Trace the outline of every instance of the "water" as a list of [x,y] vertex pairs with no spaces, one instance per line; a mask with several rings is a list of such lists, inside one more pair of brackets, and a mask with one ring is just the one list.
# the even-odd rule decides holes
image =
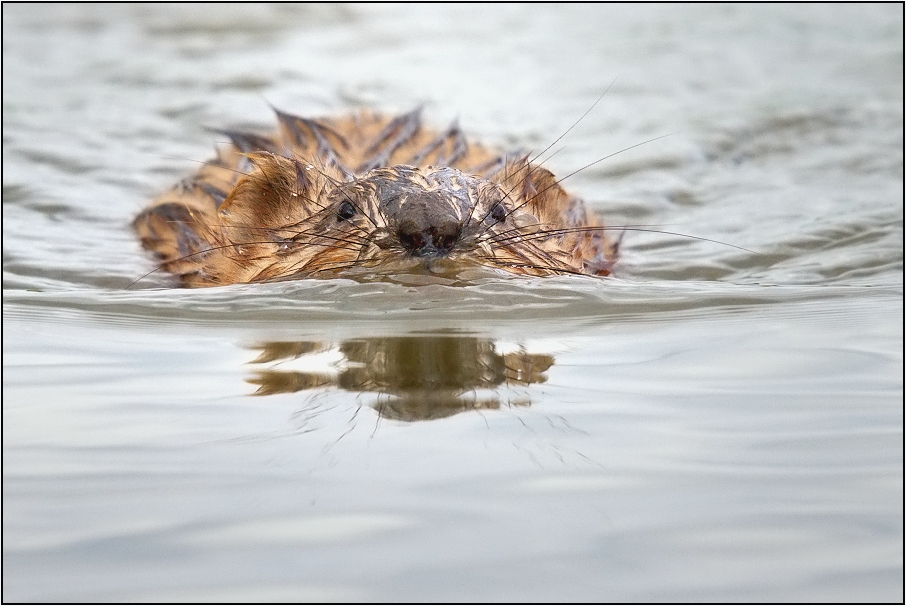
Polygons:
[[[3,6],[3,127],[3,599],[9,601],[199,600],[586,600],[903,601],[903,35],[901,6],[456,6],[434,7],[302,6]],[[616,278],[482,279],[466,286],[316,281],[196,290],[175,289],[158,273],[125,287],[154,267],[136,243],[128,223],[147,201],[208,158],[219,137],[205,128],[274,124],[267,103],[301,115],[331,115],[365,106],[400,112],[424,103],[427,122],[442,126],[457,117],[470,137],[511,149],[541,149],[565,131],[616,77],[604,100],[563,141],[548,166],[560,176],[612,152],[670,133],[580,172],[565,183],[615,224],[649,224],[754,250],[661,234],[628,231]]]

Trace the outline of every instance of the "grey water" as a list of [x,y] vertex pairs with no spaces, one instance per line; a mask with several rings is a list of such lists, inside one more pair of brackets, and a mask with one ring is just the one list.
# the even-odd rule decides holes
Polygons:
[[[903,601],[903,5],[397,5],[3,5],[3,601]],[[546,166],[559,176],[663,134],[576,174],[563,183],[614,225],[647,225],[664,233],[626,231],[615,277],[484,278],[471,284],[363,283],[342,279],[185,290],[157,271],[152,260],[139,246],[128,224],[148,201],[211,157],[222,127],[273,128],[270,105],[304,116],[338,115],[366,107],[392,113],[424,106],[425,121],[440,128],[457,119],[471,139],[510,150],[541,150],[566,131],[612,83],[604,98],[556,147]]]

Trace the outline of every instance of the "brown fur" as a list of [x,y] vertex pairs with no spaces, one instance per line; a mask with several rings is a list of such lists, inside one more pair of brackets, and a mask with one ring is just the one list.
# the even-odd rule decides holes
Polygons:
[[343,275],[368,275],[429,270],[438,272],[479,265],[518,274],[547,275],[570,273],[609,275],[617,254],[617,245],[605,235],[603,226],[578,199],[565,192],[549,171],[522,158],[508,157],[481,145],[469,144],[455,124],[442,133],[422,128],[418,110],[392,119],[367,112],[335,119],[310,120],[278,112],[279,132],[266,136],[222,130],[233,142],[200,170],[158,198],[133,221],[143,245],[157,254],[162,269],[180,276],[185,286],[204,286]]

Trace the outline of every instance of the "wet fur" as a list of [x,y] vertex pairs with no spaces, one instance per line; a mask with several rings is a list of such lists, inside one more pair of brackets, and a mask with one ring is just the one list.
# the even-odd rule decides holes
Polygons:
[[606,236],[602,223],[577,198],[568,194],[549,171],[523,157],[514,157],[468,142],[456,124],[439,133],[422,127],[418,110],[392,118],[366,112],[336,119],[310,120],[278,111],[279,132],[266,136],[236,131],[220,131],[232,141],[212,161],[154,201],[133,223],[142,243],[161,260],[161,269],[178,275],[185,286],[206,286],[345,275],[420,271],[447,272],[478,265],[528,275],[585,274],[609,275],[617,256],[617,244]]

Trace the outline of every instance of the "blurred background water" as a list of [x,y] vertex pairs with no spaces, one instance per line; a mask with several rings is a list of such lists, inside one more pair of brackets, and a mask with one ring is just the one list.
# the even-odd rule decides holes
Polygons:
[[[38,5],[3,5],[3,598],[7,601],[203,600],[903,601],[903,14],[901,5],[693,6]],[[543,149],[581,116],[616,77],[601,103],[563,140],[547,166],[561,176],[610,153],[671,133],[571,176],[566,185],[615,224],[644,224],[740,246],[758,253],[666,234],[626,232],[616,278],[484,279],[465,286],[387,284],[329,280],[182,291],[159,273],[127,286],[154,267],[128,225],[147,201],[211,156],[218,127],[274,127],[269,104],[305,116],[334,115],[364,107],[393,112],[424,105],[426,122],[442,127],[457,117],[470,138],[510,149]]]

